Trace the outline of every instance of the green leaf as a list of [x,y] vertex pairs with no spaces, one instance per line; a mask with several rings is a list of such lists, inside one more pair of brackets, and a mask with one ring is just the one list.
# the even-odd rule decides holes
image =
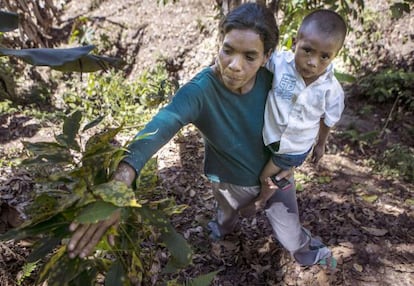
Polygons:
[[79,109],[70,115],[64,120],[63,129],[63,134],[60,135],[56,138],[58,142],[77,151],[80,151],[80,147],[76,141],[76,137],[78,133],[80,128],[80,124],[82,117],[82,113]]
[[356,80],[356,78],[350,74],[342,73],[335,71],[334,74],[338,81],[346,83],[354,83]]
[[105,281],[105,286],[125,286],[130,284],[127,278],[126,277],[125,271],[121,261],[118,258],[111,266],[106,276]]
[[85,207],[75,219],[75,221],[86,224],[87,223],[95,223],[99,221],[107,219],[110,215],[112,215],[115,211],[119,209],[118,207],[110,203],[105,202],[101,201],[97,201],[95,202],[90,204]]
[[28,221],[24,223],[20,228],[12,229],[5,233],[0,236],[0,240],[10,240],[12,239],[17,241],[24,238],[31,236],[35,236],[39,234],[48,233],[60,227],[69,227],[70,222],[66,220],[62,214],[59,214],[40,222],[33,223],[33,221]]
[[0,56],[14,56],[20,58],[30,64],[37,66],[48,66],[56,70],[64,72],[94,72],[100,70],[105,70],[111,67],[120,68],[124,64],[122,60],[114,58],[92,55],[87,54],[95,48],[93,45],[79,47],[62,49],[41,48],[31,49],[23,49],[17,50],[4,48],[0,48]]
[[22,141],[23,144],[25,148],[34,154],[38,155],[45,154],[56,153],[60,153],[66,151],[66,147],[54,142],[39,142],[33,143],[25,141]]
[[30,254],[27,259],[27,262],[34,262],[45,257],[56,247],[57,247],[61,240],[60,238],[54,237],[46,237],[42,239],[35,245],[35,246],[33,250]]
[[212,281],[217,274],[218,273],[221,271],[219,270],[220,271],[216,271],[201,275],[195,278],[190,280],[187,285],[190,286],[210,286]]
[[14,30],[18,28],[18,14],[6,11],[0,11],[0,32],[8,32]]
[[119,207],[140,207],[136,200],[135,195],[132,189],[125,184],[121,182],[117,181],[112,181],[96,186],[93,190],[94,195],[98,196],[104,201],[112,204]]
[[93,55],[87,55],[82,57],[76,61],[68,62],[60,66],[53,66],[52,68],[59,71],[66,72],[85,72],[83,73],[91,72],[95,72],[101,70],[106,71],[111,68],[121,68],[126,64],[121,59],[110,57],[101,56]]
[[169,219],[164,216],[163,212],[155,209],[150,209],[144,206],[139,209],[141,216],[145,219],[159,230],[161,234],[161,239],[165,244],[171,254],[170,260],[167,265],[162,272],[169,273],[174,272],[179,269],[187,266],[192,260],[192,251],[190,247],[184,238],[178,233],[176,231],[169,221]]
[[25,278],[29,277],[36,268],[38,263],[38,261],[34,261],[32,262],[26,262],[23,267],[21,272],[22,272],[20,277],[19,278],[17,282],[17,285],[21,285]]
[[74,279],[68,284],[71,286],[95,286],[96,284],[96,277],[98,273],[98,270],[95,268],[89,268],[91,269],[87,269],[82,272]]
[[101,116],[97,118],[85,125],[83,129],[81,130],[84,131],[85,131],[96,126],[97,125],[105,118],[105,116]]
[[92,45],[79,47],[59,49],[45,48],[23,49],[17,50],[4,48],[0,48],[0,55],[7,56],[15,56],[20,58],[26,62],[33,65],[40,66],[50,66],[52,67],[61,66],[66,63],[76,61],[82,57],[86,55],[96,47]]

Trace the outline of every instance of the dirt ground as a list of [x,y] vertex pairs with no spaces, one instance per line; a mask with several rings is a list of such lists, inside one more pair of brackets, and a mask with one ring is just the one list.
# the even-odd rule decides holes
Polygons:
[[[413,199],[413,183],[378,175],[364,162],[377,151],[378,146],[360,146],[334,135],[354,125],[362,132],[381,129],[391,107],[381,106],[368,116],[364,117],[357,112],[362,103],[347,88],[347,105],[344,116],[330,140],[328,151],[318,166],[306,163],[297,170],[297,181],[302,187],[298,194],[298,201],[303,225],[329,245],[338,261],[337,270],[327,270],[320,266],[299,267],[273,237],[270,226],[262,213],[251,219],[242,219],[235,233],[220,242],[209,242],[204,226],[214,214],[214,202],[208,182],[202,174],[203,147],[200,135],[193,127],[187,127],[158,153],[160,181],[167,195],[174,196],[177,202],[189,205],[185,212],[172,218],[174,225],[192,245],[195,254],[192,266],[180,272],[177,277],[183,280],[213,271],[220,270],[212,285],[220,286],[240,285],[245,286],[274,285],[390,285],[397,286],[414,285],[414,206],[406,202]],[[168,65],[170,72],[182,83],[189,79],[201,68],[211,63],[216,52],[217,22],[214,1],[181,0],[174,4],[157,5],[157,1],[122,0],[114,1],[71,1],[62,21],[71,22],[76,16],[88,16],[94,19],[92,28],[107,34],[114,43],[111,53],[121,55],[128,62],[127,75],[132,79],[142,70],[152,66],[161,56]],[[20,223],[19,214],[23,214],[34,185],[29,173],[5,166],[0,169],[0,233]],[[51,136],[54,128],[17,113],[13,115],[0,116],[0,156],[6,160],[18,157],[22,150],[21,140],[39,141]],[[0,242],[0,285],[14,285],[30,249],[25,242]],[[398,49],[397,39],[403,32],[396,32],[396,27],[406,27],[405,33],[412,37],[413,17],[409,15],[404,22],[385,29],[390,35],[384,35],[385,45],[389,51],[388,58],[401,59],[411,52],[410,46]],[[409,146],[414,146],[414,141],[400,126],[406,124],[412,125],[413,116],[410,112],[402,123],[391,122],[384,144],[403,141]]]

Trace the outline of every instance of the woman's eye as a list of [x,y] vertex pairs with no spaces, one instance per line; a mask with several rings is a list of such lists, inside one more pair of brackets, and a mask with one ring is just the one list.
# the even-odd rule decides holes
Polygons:
[[304,53],[310,53],[311,49],[309,48],[304,48],[302,49],[306,52]]

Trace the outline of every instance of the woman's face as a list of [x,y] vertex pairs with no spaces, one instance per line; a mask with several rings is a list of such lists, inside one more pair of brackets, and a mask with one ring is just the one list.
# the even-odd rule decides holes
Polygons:
[[244,94],[250,91],[254,85],[256,77],[256,74],[260,67],[264,65],[269,57],[269,55],[264,55],[264,46],[259,34],[252,30],[245,30],[233,29],[225,35],[222,44],[214,69],[225,86],[232,91],[239,94]]

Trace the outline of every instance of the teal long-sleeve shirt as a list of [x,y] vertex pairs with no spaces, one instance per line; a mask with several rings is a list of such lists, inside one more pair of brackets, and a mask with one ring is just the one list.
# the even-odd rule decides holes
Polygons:
[[229,183],[244,186],[253,186],[259,184],[259,176],[270,155],[263,144],[262,133],[264,113],[267,94],[271,86],[272,74],[263,68],[258,71],[255,84],[251,91],[242,95],[234,93],[227,89],[217,78],[210,67],[204,69],[191,80],[180,88],[169,104],[158,112],[137,136],[147,133],[155,132],[155,134],[133,142],[128,148],[128,152],[124,161],[131,165],[138,175],[146,162],[184,126],[190,123],[194,124],[204,136],[205,152],[204,170],[207,177],[212,181]]

